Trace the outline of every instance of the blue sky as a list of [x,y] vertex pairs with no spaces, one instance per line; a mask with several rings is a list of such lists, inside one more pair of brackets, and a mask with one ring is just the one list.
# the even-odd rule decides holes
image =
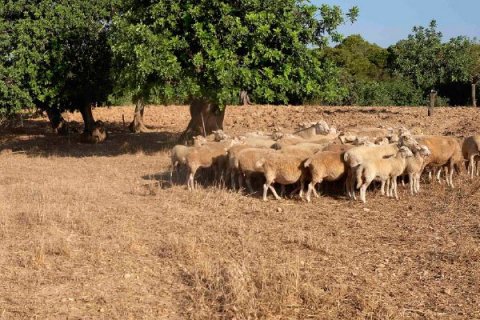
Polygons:
[[346,35],[359,33],[367,40],[383,47],[387,47],[401,39],[406,38],[414,25],[427,26],[432,19],[437,20],[438,30],[443,33],[444,41],[456,36],[461,35],[480,38],[480,0],[357,0],[310,0],[314,5],[326,4],[336,4],[346,10],[355,5],[359,7],[360,11],[359,18],[353,25],[349,23],[339,29]]

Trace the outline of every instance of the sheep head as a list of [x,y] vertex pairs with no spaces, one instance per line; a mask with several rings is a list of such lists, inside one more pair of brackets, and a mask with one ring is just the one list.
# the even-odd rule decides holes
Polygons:
[[314,124],[315,126],[316,134],[323,135],[329,134],[330,132],[330,128],[328,124],[323,120],[321,120]]
[[413,153],[412,152],[409,148],[405,146],[401,146],[399,149],[399,153],[401,156],[401,157],[405,158],[409,157],[413,157]]

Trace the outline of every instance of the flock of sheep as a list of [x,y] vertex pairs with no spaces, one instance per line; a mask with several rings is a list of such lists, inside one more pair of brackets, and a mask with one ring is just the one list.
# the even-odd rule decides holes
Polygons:
[[[300,124],[300,129],[292,134],[285,134],[277,130],[270,134],[255,132],[232,138],[220,130],[207,137],[199,136],[195,137],[193,146],[176,145],[171,151],[172,168],[170,178],[180,165],[185,166],[188,170],[188,190],[196,189],[195,176],[199,168],[211,168],[216,181],[225,181],[234,189],[243,189],[244,181],[249,192],[253,194],[252,177],[256,175],[263,175],[263,201],[267,200],[269,190],[278,201],[281,197],[275,188],[275,184],[280,185],[282,197],[285,193],[285,185],[296,185],[291,195],[298,192],[301,198],[310,202],[312,193],[318,198],[316,187],[324,181],[344,180],[346,193],[352,199],[356,199],[356,190],[360,191],[359,197],[365,204],[367,190],[373,181],[381,182],[381,194],[398,199],[397,180],[408,178],[412,196],[420,191],[420,175],[427,171],[430,179],[434,173],[439,182],[443,171],[447,185],[454,188],[453,177],[454,172],[460,173],[465,162],[468,162],[468,173],[471,178],[479,173],[477,158],[480,154],[480,136],[472,136],[464,139],[462,146],[457,138],[449,136],[415,135],[405,128],[366,128],[350,129],[340,132],[323,121]],[[305,193],[305,183],[309,184]]]

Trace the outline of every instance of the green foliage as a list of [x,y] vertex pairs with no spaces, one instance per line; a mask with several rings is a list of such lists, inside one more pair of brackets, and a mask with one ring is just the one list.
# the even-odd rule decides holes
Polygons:
[[110,64],[111,54],[107,41],[108,32],[109,6],[110,1],[52,0],[30,1],[25,0],[17,1],[4,1],[0,13],[0,47],[3,53],[0,60],[0,108],[4,114],[33,104],[43,109],[75,109],[86,104],[105,101],[111,87],[110,74]]
[[368,80],[382,80],[388,78],[386,66],[387,68],[388,51],[385,49],[366,41],[359,35],[351,35],[343,40],[340,44],[333,48],[327,48],[324,52],[325,57],[333,61],[347,73],[357,79]]
[[316,51],[308,47],[313,46],[324,48],[330,39],[338,40],[342,36],[335,30],[347,18],[354,22],[359,10],[354,7],[345,17],[338,6],[317,8],[306,1],[296,0],[271,1],[251,0],[226,1],[220,0],[151,1],[147,2],[124,0],[122,13],[114,18],[111,44],[115,59],[115,73],[118,92],[130,92],[135,100],[141,98],[147,101],[157,99],[167,102],[174,100],[185,100],[195,97],[207,97],[222,106],[237,101],[240,90],[247,90],[257,103],[300,103],[314,96],[328,102],[339,98],[338,71],[334,64],[324,61]]
[[437,25],[434,19],[430,24],[428,28],[418,27],[413,27],[413,34],[409,35],[407,39],[399,42],[395,45],[389,48],[391,55],[391,67],[394,74],[402,76],[411,80],[417,86],[426,93],[431,89],[459,82],[466,82],[472,79],[474,75],[479,73],[480,64],[476,47],[475,41],[462,36],[450,39],[447,43],[442,43],[442,34],[436,30]]
[[437,25],[434,19],[427,28],[414,26],[412,35],[411,33],[406,40],[401,40],[395,45],[389,48],[391,55],[391,67],[394,73],[410,79],[417,86],[426,92],[437,85],[443,79],[444,73],[442,66],[442,34],[436,30]]

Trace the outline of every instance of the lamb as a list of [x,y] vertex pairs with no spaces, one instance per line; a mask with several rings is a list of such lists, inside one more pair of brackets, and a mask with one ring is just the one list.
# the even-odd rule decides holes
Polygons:
[[305,160],[304,156],[285,154],[278,152],[273,152],[263,157],[255,163],[255,168],[264,173],[266,181],[263,187],[263,200],[267,202],[267,196],[268,190],[271,190],[276,199],[280,201],[280,198],[272,185],[275,182],[284,185],[292,184],[300,181],[300,197],[303,198],[304,182],[306,175],[306,170],[303,164]]
[[463,161],[463,156],[460,145],[456,138],[452,137],[428,135],[430,136],[414,136],[415,139],[421,144],[426,146],[430,151],[431,155],[425,159],[424,168],[445,168],[446,170],[446,177],[447,185],[454,189],[453,178],[453,171],[456,170],[459,174],[461,171],[461,164]]
[[467,168],[470,178],[473,179],[475,174],[478,176],[477,162],[480,156],[480,135],[476,135],[465,138],[462,145],[462,153],[464,158],[468,164]]
[[373,180],[377,180],[381,182],[381,194],[385,195],[385,185],[387,184],[387,196],[394,196],[398,201],[397,184],[397,177],[404,172],[407,164],[407,157],[412,157],[413,153],[407,147],[403,146],[399,148],[398,153],[394,156],[389,158],[371,159],[364,162],[361,166],[361,179],[357,181],[357,188],[360,188],[360,198],[364,204],[366,201],[366,191],[368,187]]
[[320,183],[324,180],[329,181],[335,181],[341,178],[345,175],[346,171],[346,166],[343,160],[343,152],[323,151],[324,152],[319,152],[310,158],[304,163],[304,167],[309,169],[311,177],[311,181],[308,186],[308,190],[307,192],[306,199],[309,203],[311,200],[311,193],[313,192],[318,198],[318,195],[315,191],[315,186]]
[[[195,189],[195,183],[194,178],[196,171],[200,168],[205,168],[214,166],[218,169],[220,169],[224,167],[227,161],[227,153],[228,149],[234,145],[240,142],[237,140],[228,140],[220,142],[205,145],[198,147],[192,147],[185,157],[187,166],[189,169],[189,177],[187,183],[188,189],[191,191]],[[215,174],[217,177],[218,170],[215,170]]]
[[428,147],[422,145],[419,150],[413,153],[415,155],[412,157],[407,157],[407,163],[406,168],[404,174],[408,175],[410,184],[410,191],[412,195],[417,194],[420,189],[420,177],[423,170],[423,166],[426,158],[432,155]]

